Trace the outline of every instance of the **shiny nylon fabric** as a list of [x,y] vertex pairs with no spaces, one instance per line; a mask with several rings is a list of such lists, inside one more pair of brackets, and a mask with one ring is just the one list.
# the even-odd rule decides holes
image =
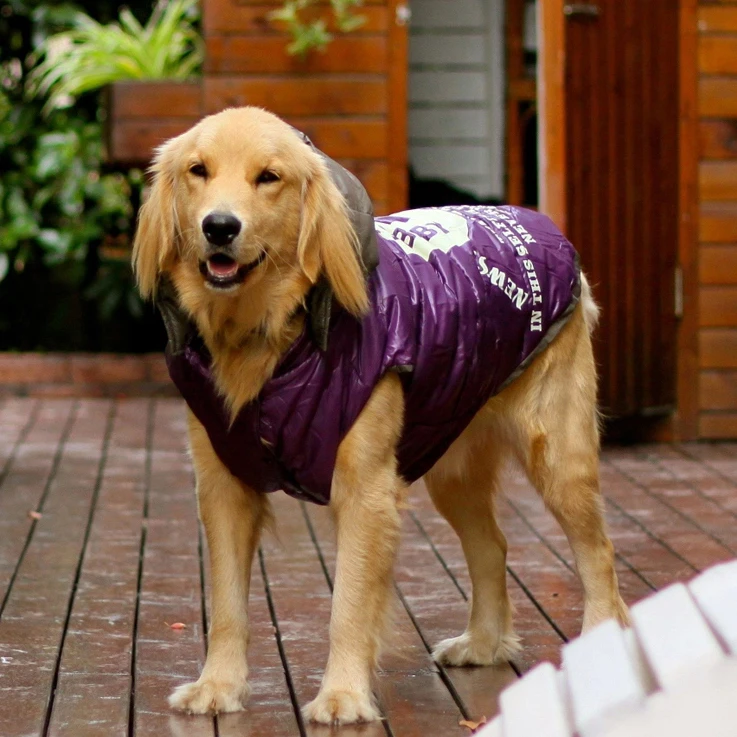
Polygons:
[[489,398],[503,389],[554,338],[577,304],[580,290],[578,259],[573,247],[544,215],[512,207],[453,207],[416,210],[376,219],[379,263],[369,277],[371,312],[360,322],[340,309],[333,309],[326,350],[320,350],[307,329],[290,349],[256,400],[244,408],[229,429],[226,412],[210,378],[207,353],[196,337],[187,341],[183,351],[166,357],[172,378],[209,435],[216,453],[235,476],[262,493],[282,489],[292,496],[322,504],[328,503],[338,447],[366,404],[377,383],[387,372],[396,371],[402,378],[406,407],[404,429],[398,452],[399,471],[408,482],[416,480],[434,465]]

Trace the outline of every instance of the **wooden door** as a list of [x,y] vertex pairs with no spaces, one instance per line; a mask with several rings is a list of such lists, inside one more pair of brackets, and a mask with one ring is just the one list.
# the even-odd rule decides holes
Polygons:
[[[673,0],[598,0],[594,3],[569,3],[541,0],[546,64],[542,77],[543,110],[555,112],[543,139],[544,156],[543,181],[548,167],[552,190],[541,199],[547,210],[562,212],[565,231],[579,251],[603,314],[595,343],[601,377],[600,402],[607,415],[619,416],[668,414],[674,409],[676,396],[676,298],[679,196],[678,3]],[[558,179],[556,165],[565,169]],[[560,36],[550,37],[557,27]]]

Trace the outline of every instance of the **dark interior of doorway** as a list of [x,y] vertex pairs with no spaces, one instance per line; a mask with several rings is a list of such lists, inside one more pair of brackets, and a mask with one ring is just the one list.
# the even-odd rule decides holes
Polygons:
[[442,179],[423,179],[417,177],[410,166],[409,171],[409,207],[414,208],[450,205],[511,204],[537,208],[538,202],[538,126],[536,82],[537,52],[524,41],[530,35],[525,26],[534,16],[529,7],[534,5],[534,0],[507,0],[505,25],[506,79],[506,116],[505,199],[480,199],[470,192],[457,187]]

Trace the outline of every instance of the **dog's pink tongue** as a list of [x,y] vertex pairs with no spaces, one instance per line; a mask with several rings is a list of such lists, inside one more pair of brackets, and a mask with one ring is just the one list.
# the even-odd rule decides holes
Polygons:
[[219,257],[221,258],[210,258],[207,262],[208,271],[214,276],[222,278],[232,277],[238,272],[238,264],[235,260]]

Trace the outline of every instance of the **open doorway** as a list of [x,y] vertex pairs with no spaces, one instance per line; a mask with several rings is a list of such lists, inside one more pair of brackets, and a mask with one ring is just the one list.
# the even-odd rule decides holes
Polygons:
[[537,128],[536,83],[537,44],[535,0],[415,0],[410,7],[412,11],[409,42],[409,111],[410,207],[450,204],[498,204],[504,202],[537,206]]

